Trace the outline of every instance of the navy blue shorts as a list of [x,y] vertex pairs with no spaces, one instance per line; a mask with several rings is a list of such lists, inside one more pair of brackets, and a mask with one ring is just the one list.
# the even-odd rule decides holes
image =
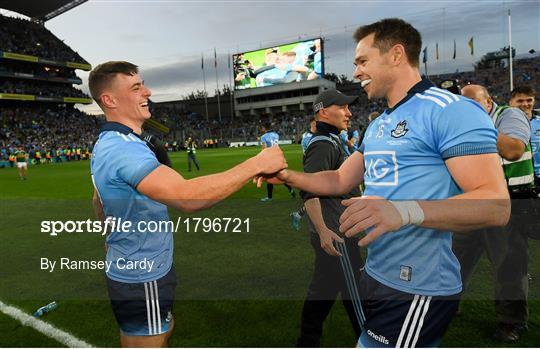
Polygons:
[[106,277],[109,296],[114,314],[122,333],[129,336],[142,336],[157,335],[165,333],[169,330],[172,319],[172,312],[174,300],[174,294],[176,286],[176,274],[173,266],[167,274],[158,280],[142,283],[124,283],[112,280]]
[[459,303],[460,294],[449,296],[425,296],[405,293],[386,286],[371,277],[364,271],[359,279],[360,294],[365,320],[361,335],[358,341],[359,347],[405,347],[409,348],[418,347],[437,347],[457,310]]

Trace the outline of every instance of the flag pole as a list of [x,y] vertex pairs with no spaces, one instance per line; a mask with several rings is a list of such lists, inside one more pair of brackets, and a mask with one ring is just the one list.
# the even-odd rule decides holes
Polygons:
[[204,96],[205,107],[206,119],[208,122],[209,118],[208,112],[207,93],[206,82],[204,66],[204,58],[202,53],[201,55],[201,67],[203,75]]
[[230,86],[230,103],[231,121],[234,117],[234,105],[233,101],[234,81],[234,73],[232,65],[233,67],[234,62],[232,62],[232,56],[229,51],[228,56],[228,65],[230,80],[229,82]]
[[510,84],[510,91],[514,90],[513,89],[513,67],[512,46],[511,25],[511,11],[512,10],[508,9],[508,20],[509,40],[509,70],[510,76],[509,74]]
[[217,61],[217,57],[216,48],[214,48],[214,56],[215,60],[214,62],[216,77],[216,83],[217,89],[216,94],[217,92],[218,113],[219,121],[221,122],[222,119],[221,114],[220,101],[219,84],[218,80]]

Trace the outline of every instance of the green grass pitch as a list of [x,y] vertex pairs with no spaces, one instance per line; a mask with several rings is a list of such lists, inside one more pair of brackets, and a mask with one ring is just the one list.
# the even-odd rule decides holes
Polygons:
[[[300,199],[291,199],[284,187],[276,186],[272,203],[262,203],[258,200],[267,194],[250,183],[230,198],[207,211],[189,215],[171,210],[171,219],[195,217],[250,219],[250,232],[231,232],[190,232],[180,231],[174,234],[175,246],[175,264],[178,281],[175,308],[176,328],[168,345],[175,347],[293,347],[299,332],[302,303],[312,272],[313,256],[305,220],[300,233],[291,229],[289,213],[301,205]],[[103,270],[80,271],[69,270],[49,272],[40,270],[40,258],[57,259],[63,257],[88,260],[104,260],[103,237],[96,233],[64,233],[54,237],[39,231],[42,220],[84,220],[93,217],[91,202],[92,188],[88,161],[66,163],[34,166],[29,167],[29,180],[20,181],[14,168],[0,169],[0,210],[2,217],[0,228],[0,301],[16,306],[30,313],[52,300],[58,301],[59,308],[42,319],[95,346],[106,347],[119,346],[118,329],[108,302]],[[492,300],[493,280],[489,263],[484,257],[478,266],[462,306],[462,313],[454,319],[441,345],[449,347],[494,347],[499,345],[490,339],[495,323],[495,314]],[[200,150],[197,155],[202,167],[201,171],[187,172],[187,161],[185,152],[171,153],[174,168],[187,178],[219,172],[231,167],[259,151],[254,148]],[[535,278],[530,286],[530,312],[529,329],[517,347],[538,347],[540,343],[540,243],[530,239],[530,272]],[[0,347],[56,347],[60,344],[0,312]],[[325,324],[322,345],[329,347],[353,347],[356,342],[343,307],[337,302]],[[283,147],[291,169],[301,169],[301,149],[297,144]]]

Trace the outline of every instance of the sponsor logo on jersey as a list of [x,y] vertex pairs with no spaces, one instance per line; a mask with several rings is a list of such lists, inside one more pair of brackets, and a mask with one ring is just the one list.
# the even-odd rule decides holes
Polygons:
[[369,151],[364,153],[366,170],[365,171],[365,185],[384,186],[398,186],[398,165],[396,153],[395,151]]
[[394,130],[391,131],[391,136],[395,138],[399,138],[405,136],[405,135],[408,131],[407,127],[406,129],[407,123],[407,122],[408,121],[404,120],[400,122],[399,122]]

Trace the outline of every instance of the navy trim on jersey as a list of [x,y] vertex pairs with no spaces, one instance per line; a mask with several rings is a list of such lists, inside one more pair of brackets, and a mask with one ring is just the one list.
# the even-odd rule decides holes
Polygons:
[[477,155],[491,153],[498,153],[496,145],[488,145],[480,143],[463,143],[450,148],[444,151],[441,155],[444,160],[454,157],[464,156],[471,155]]
[[426,79],[422,79],[421,81],[416,84],[408,91],[406,96],[393,107],[391,108],[387,108],[385,111],[386,114],[389,114],[405,103],[417,93],[422,93],[430,88],[435,86],[430,80]]
[[99,133],[101,133],[107,131],[117,131],[123,134],[128,135],[132,133],[136,135],[131,128],[123,124],[117,122],[107,121],[101,127]]

